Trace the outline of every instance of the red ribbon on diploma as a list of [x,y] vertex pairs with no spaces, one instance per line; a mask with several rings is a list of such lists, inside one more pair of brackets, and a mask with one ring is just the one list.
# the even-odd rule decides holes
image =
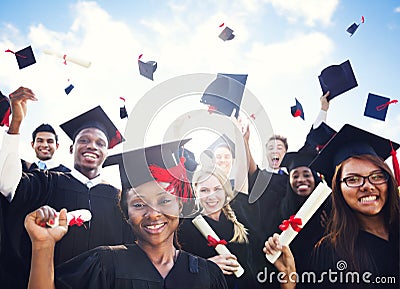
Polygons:
[[209,241],[208,246],[211,246],[215,248],[216,246],[221,244],[222,245],[227,245],[227,241],[223,240],[224,239],[219,240],[219,241],[214,238],[210,235],[208,235],[207,237],[208,243]]
[[77,218],[74,216],[69,223],[69,227],[70,226],[74,225],[81,226],[84,224],[84,220],[80,217],[82,216],[77,217]]
[[302,220],[299,218],[295,218],[295,215],[291,215],[293,216],[290,216],[289,220],[286,220],[282,221],[281,225],[279,225],[279,229],[280,229],[283,231],[285,231],[289,226],[290,225],[294,231],[298,232],[303,228],[299,227],[302,225]]

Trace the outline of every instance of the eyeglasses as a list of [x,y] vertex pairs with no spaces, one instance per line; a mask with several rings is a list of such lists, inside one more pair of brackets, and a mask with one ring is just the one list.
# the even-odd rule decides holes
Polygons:
[[367,176],[365,176],[355,175],[343,178],[340,182],[345,182],[345,184],[349,187],[354,188],[363,186],[365,184],[365,180],[368,179],[368,180],[371,184],[376,185],[382,184],[387,182],[389,178],[388,174],[384,172],[374,172]]

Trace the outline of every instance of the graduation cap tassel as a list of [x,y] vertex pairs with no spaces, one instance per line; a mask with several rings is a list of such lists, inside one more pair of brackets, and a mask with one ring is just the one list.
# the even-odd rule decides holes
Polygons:
[[167,169],[165,169],[156,165],[150,165],[149,168],[150,171],[155,180],[159,182],[166,182],[171,184],[165,189],[168,191],[172,191],[177,197],[183,198],[183,202],[185,202],[190,198],[192,198],[192,189],[190,183],[187,178],[186,169],[184,165],[185,161],[185,157],[181,157],[179,162],[177,166]]
[[15,55],[19,57],[27,59],[26,58],[28,57],[14,52],[9,49],[8,49],[6,50],[5,51],[5,52],[9,52],[14,54]]
[[400,184],[400,170],[399,163],[397,158],[397,154],[393,147],[392,143],[390,140],[391,150],[392,162],[394,173],[395,178],[398,184],[399,186]]
[[389,101],[383,104],[376,107],[376,110],[379,111],[383,110],[391,104],[394,104],[398,102],[397,100],[391,100],[393,101]]
[[0,126],[4,126],[4,125],[8,127],[9,127],[9,117],[11,113],[11,109],[9,107],[6,112],[3,117],[3,118],[0,123]]

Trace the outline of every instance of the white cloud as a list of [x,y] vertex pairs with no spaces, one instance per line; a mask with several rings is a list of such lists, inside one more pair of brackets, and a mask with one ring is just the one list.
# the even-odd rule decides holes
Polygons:
[[281,14],[285,17],[291,22],[298,21],[304,19],[305,23],[310,26],[314,26],[318,23],[325,25],[329,24],[339,2],[338,0],[326,0],[322,1],[318,0],[283,0],[285,1],[277,0],[264,0],[269,3]]
[[394,10],[394,12],[399,13],[400,13],[400,5],[398,8],[397,6]]

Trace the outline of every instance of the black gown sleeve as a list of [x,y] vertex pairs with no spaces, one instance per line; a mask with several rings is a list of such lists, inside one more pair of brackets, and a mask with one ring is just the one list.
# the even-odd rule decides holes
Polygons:
[[102,246],[86,252],[56,267],[55,272],[55,283],[57,289],[73,289],[107,289],[114,288],[115,275],[114,274],[115,271],[110,248],[106,246]]

